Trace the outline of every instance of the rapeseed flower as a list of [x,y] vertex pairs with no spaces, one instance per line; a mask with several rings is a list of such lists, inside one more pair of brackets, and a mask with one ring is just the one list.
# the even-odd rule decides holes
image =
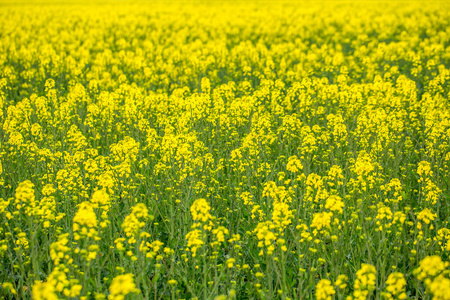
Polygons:
[[113,300],[122,300],[126,298],[124,297],[131,293],[140,293],[140,290],[136,288],[135,282],[132,274],[122,274],[124,275],[119,275],[115,277],[112,281],[111,285],[109,288],[110,293],[108,297],[108,299]]
[[331,300],[336,292],[330,280],[326,279],[321,279],[316,285],[315,296],[317,300]]
[[353,295],[355,299],[366,299],[374,291],[376,282],[376,270],[374,266],[367,264],[362,264],[360,270],[357,271],[356,275],[356,279],[354,283],[354,290]]

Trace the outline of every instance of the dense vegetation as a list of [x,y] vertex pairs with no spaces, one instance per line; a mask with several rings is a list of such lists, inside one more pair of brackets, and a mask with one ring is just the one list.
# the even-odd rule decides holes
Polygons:
[[450,100],[450,5],[444,2],[258,2],[95,2],[2,3],[0,14],[0,298],[17,299],[243,299],[450,299]]

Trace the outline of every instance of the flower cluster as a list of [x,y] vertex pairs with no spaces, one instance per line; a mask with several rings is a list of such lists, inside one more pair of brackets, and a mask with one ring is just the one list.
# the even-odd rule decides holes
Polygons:
[[317,300],[329,300],[333,299],[333,296],[336,292],[330,280],[326,279],[322,279],[317,283],[316,288],[315,296]]
[[402,300],[407,298],[406,289],[406,282],[405,278],[403,274],[399,272],[394,272],[389,275],[386,281],[386,292],[382,293],[383,296],[387,299],[397,299]]
[[73,228],[74,236],[75,240],[79,240],[86,237],[91,238],[95,240],[99,239],[98,236],[98,221],[92,205],[90,202],[82,202],[79,206],[78,210],[73,219]]
[[427,289],[427,292],[433,295],[433,299],[448,299],[448,295],[450,295],[450,277],[449,279],[450,271],[449,269],[450,263],[442,260],[439,256],[434,255],[432,256],[428,256],[421,260],[418,268],[413,271],[417,279],[423,282]]
[[376,283],[376,269],[374,266],[367,264],[362,264],[360,269],[356,272],[356,279],[354,283],[354,291],[353,293],[354,299],[362,300],[365,299],[374,291]]
[[121,300],[125,299],[125,296],[132,293],[140,293],[140,290],[136,288],[135,282],[132,274],[126,274],[122,275],[119,275],[115,277],[112,281],[111,285],[109,288],[110,293],[108,297],[109,300]]

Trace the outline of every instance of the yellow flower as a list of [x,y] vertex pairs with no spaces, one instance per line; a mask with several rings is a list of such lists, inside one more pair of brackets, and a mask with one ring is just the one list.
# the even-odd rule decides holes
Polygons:
[[434,277],[440,274],[449,264],[448,262],[444,262],[439,256],[434,255],[432,256],[428,256],[421,260],[418,268],[414,270],[414,273],[417,278],[422,281],[427,278],[430,277]]
[[16,295],[17,293],[17,292],[14,288],[13,284],[9,282],[4,282],[2,285],[3,288],[11,293],[11,294]]
[[431,164],[425,161],[422,161],[418,163],[417,174],[420,176],[419,183],[425,181],[426,181],[426,179],[432,176],[433,176],[433,172],[431,169]]
[[110,290],[110,294],[108,297],[109,300],[123,300],[125,296],[131,293],[140,293],[140,290],[136,288],[136,286],[134,280],[133,275],[128,273],[128,274],[119,275],[114,278],[109,289]]
[[193,220],[197,222],[205,223],[209,220],[210,220],[214,219],[210,213],[211,208],[205,199],[201,198],[203,199],[198,199],[194,201],[194,202],[191,206],[190,210]]
[[73,226],[74,236],[75,240],[79,240],[83,237],[89,237],[89,238],[97,236],[97,218],[92,206],[89,202],[83,202],[79,205],[78,210],[73,219]]
[[286,170],[293,173],[297,173],[303,170],[303,166],[301,162],[298,158],[297,156],[292,156],[288,158],[288,162],[286,166]]
[[436,240],[440,246],[442,251],[449,251],[450,253],[450,229],[446,228],[443,228],[439,229],[435,238],[434,237],[435,242]]
[[67,269],[64,267],[56,267],[51,273],[48,277],[46,282],[42,282],[36,281],[32,288],[33,299],[60,299],[57,295],[59,293],[63,294],[66,298],[74,298],[79,296],[82,289],[82,286],[79,284],[77,279],[69,279],[66,273]]
[[450,298],[450,279],[443,276],[444,275],[438,275],[430,284],[429,282],[428,288],[429,292],[433,295],[433,300],[449,300]]
[[287,203],[281,202],[275,202],[273,205],[273,210],[272,217],[273,223],[280,231],[284,229],[290,224],[292,223],[293,215],[292,211],[289,209],[289,205]]
[[431,224],[429,223],[435,219],[437,215],[432,213],[430,209],[426,208],[425,208],[417,215],[417,219],[424,222],[426,224]]
[[216,236],[217,242],[221,243],[225,241],[225,235],[228,235],[229,233],[228,229],[223,226],[219,226],[218,228],[212,230],[212,233]]
[[204,244],[204,243],[201,237],[201,232],[199,229],[195,229],[191,231],[186,235],[186,239],[188,243],[187,246],[190,250],[192,252],[192,256],[195,257],[198,249],[200,246]]
[[27,180],[20,183],[16,189],[15,194],[15,200],[14,204],[19,211],[22,208],[24,208],[25,214],[29,216],[36,214],[36,208],[37,204],[35,200],[35,196],[34,185],[31,181]]
[[57,300],[59,299],[53,286],[47,282],[37,282],[33,285],[32,290],[32,295],[34,300]]
[[407,284],[403,274],[399,272],[394,272],[389,275],[387,280],[386,281],[386,290],[387,292],[382,293],[383,296],[388,299],[397,299],[401,300],[406,299],[407,295],[406,294],[406,284]]
[[177,281],[173,279],[169,279],[171,280],[168,280],[168,284],[172,286],[173,286],[177,285]]
[[337,279],[334,284],[334,285],[340,289],[345,289],[347,287],[347,283],[346,283],[348,279],[348,276],[347,276],[343,274],[339,275]]
[[58,241],[55,242],[50,245],[50,256],[52,259],[55,265],[59,265],[61,262],[70,260],[69,253],[72,249],[67,245],[69,242],[69,234],[67,233],[68,234],[63,234],[58,237]]
[[326,203],[325,208],[331,210],[329,211],[343,213],[344,204],[341,197],[340,197],[336,195],[333,195],[327,198]]
[[95,208],[101,208],[106,209],[109,207],[110,203],[110,198],[108,194],[105,190],[101,189],[94,192],[91,199],[92,207]]
[[357,277],[354,283],[354,290],[353,295],[355,299],[360,300],[365,300],[370,293],[375,289],[376,279],[376,268],[371,265],[362,263],[360,271],[359,269],[356,274]]
[[[259,241],[258,243],[258,247],[267,249],[267,254],[270,255],[272,254],[275,248],[274,245],[275,239],[276,241],[276,236],[272,230],[276,227],[275,226],[272,222],[268,221],[267,222],[263,222],[259,223],[258,224],[256,228],[253,232],[257,234],[256,235]],[[259,254],[262,255],[262,253]]]
[[234,264],[236,261],[234,258],[230,258],[224,263],[226,264],[228,268],[233,268]]
[[139,231],[145,226],[146,222],[149,218],[148,210],[145,204],[141,203],[137,203],[132,209],[130,215],[126,216],[123,225],[122,223],[122,228],[124,229],[126,236],[130,239],[136,238],[139,234]]
[[132,137],[126,136],[125,138],[117,143],[110,146],[111,152],[113,157],[115,161],[128,163],[133,162],[135,161],[138,153],[140,144],[133,139]]
[[320,230],[325,229],[329,229],[331,224],[331,218],[333,217],[333,213],[331,212],[323,212],[319,213],[315,213],[313,216],[313,219],[311,225],[312,228],[315,228],[320,231]]
[[333,295],[336,293],[330,280],[326,279],[322,279],[317,283],[316,288],[315,295],[317,300],[331,300]]

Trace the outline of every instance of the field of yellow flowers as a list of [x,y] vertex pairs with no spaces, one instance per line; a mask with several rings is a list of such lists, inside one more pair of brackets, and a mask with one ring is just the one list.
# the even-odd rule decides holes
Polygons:
[[1,2],[0,12],[0,299],[289,299],[450,299],[450,4],[445,2],[335,2],[191,1]]

